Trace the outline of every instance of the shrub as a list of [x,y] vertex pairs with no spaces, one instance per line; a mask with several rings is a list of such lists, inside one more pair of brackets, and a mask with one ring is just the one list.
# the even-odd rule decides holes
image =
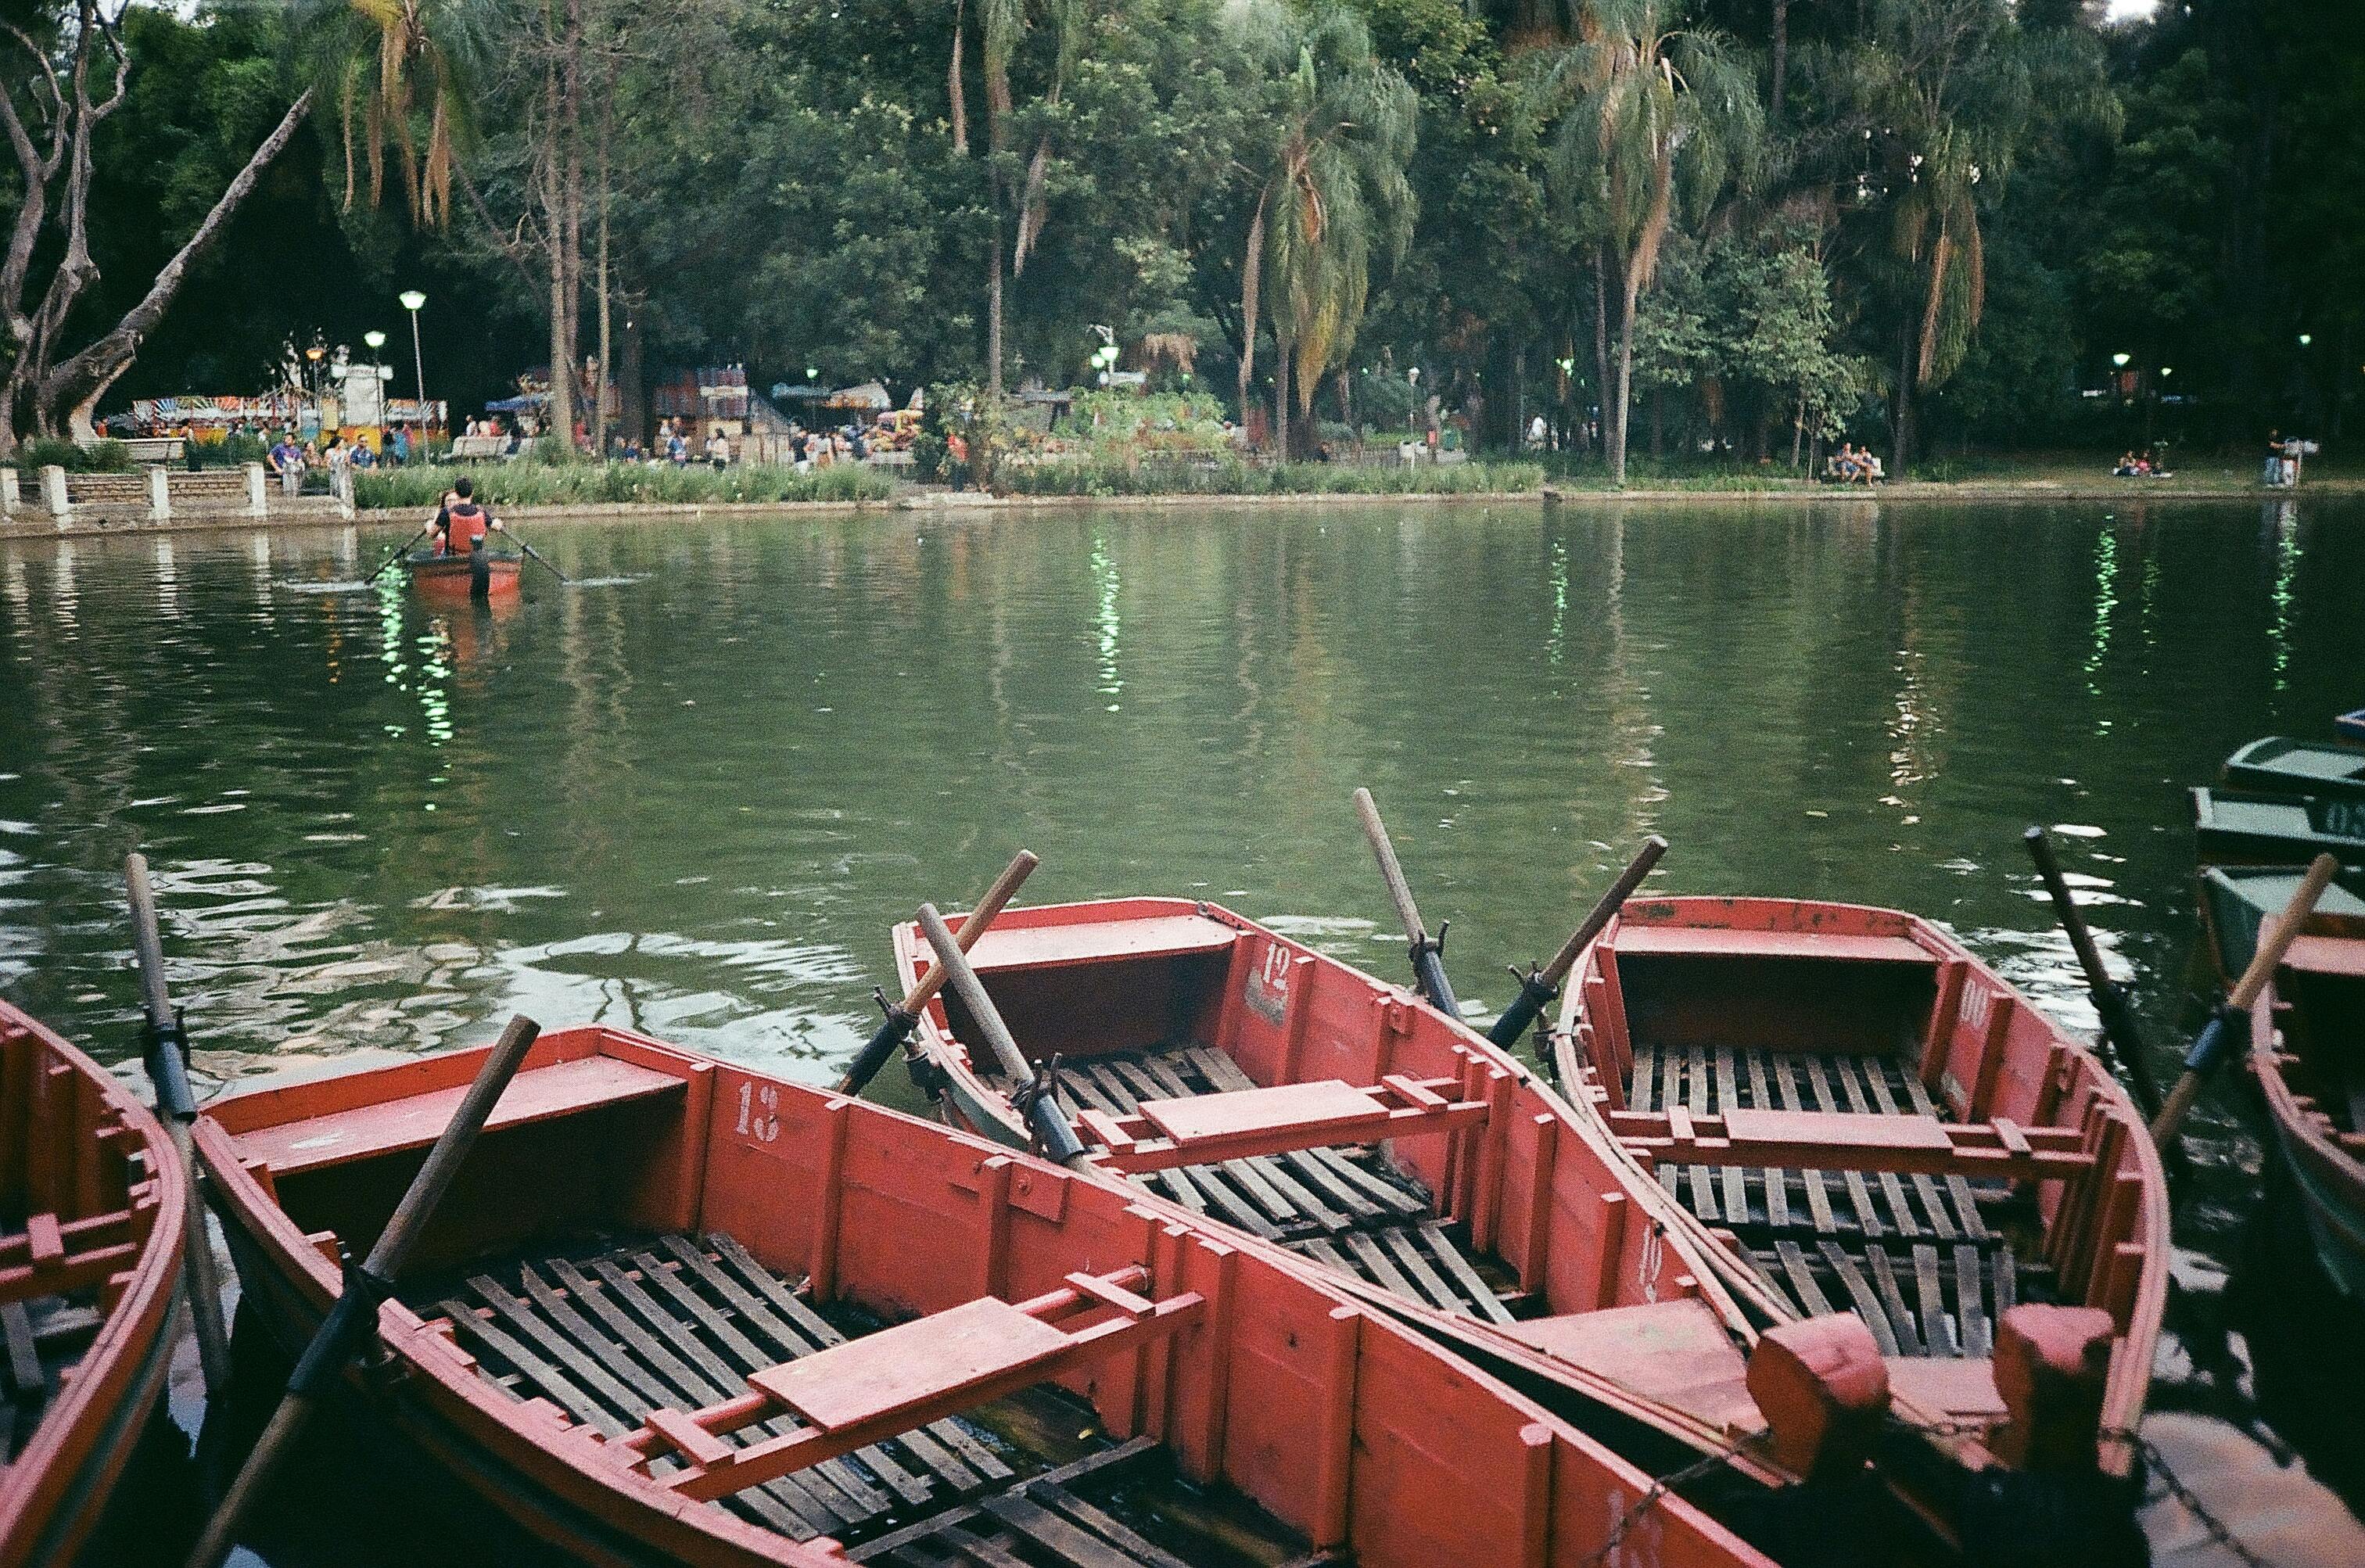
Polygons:
[[[616,504],[695,505],[741,503],[770,504],[808,501],[860,502],[888,499],[896,488],[893,479],[875,468],[846,463],[801,474],[788,465],[743,465],[718,471],[702,464],[681,467],[576,462],[555,465],[524,460],[466,469],[478,497],[492,508]],[[412,466],[355,474],[356,503],[368,509],[431,509],[464,470],[445,467]]]
[[1264,466],[1230,454],[1197,460],[1131,463],[1089,460],[1005,466],[998,476],[1001,487],[1011,494],[1036,496],[1237,495],[1331,493],[1381,495],[1489,494],[1531,492],[1541,488],[1545,475],[1541,465],[1529,463],[1479,463],[1408,466],[1310,463]]

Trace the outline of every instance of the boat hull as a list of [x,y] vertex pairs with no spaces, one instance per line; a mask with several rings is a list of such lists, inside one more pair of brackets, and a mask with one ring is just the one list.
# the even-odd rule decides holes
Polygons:
[[[2301,870],[2212,866],[2203,868],[2199,878],[2199,903],[2211,950],[2220,978],[2229,988],[2251,963],[2265,920],[2281,913],[2302,877]],[[2365,874],[2345,870],[2327,886],[2306,926],[2309,934],[2339,936],[2365,936]]]
[[2365,939],[2303,935],[2251,1010],[2250,1063],[2274,1134],[2274,1154],[2290,1181],[2311,1249],[2327,1278],[2351,1303],[2365,1304],[2365,1094],[2339,1095],[2347,1074],[2336,1073],[2325,1081],[2293,1081],[2296,1076],[2308,1074],[2316,1053],[2335,1056],[2354,1047],[2365,1026]]
[[2196,787],[2192,793],[2197,856],[2202,865],[2305,865],[2319,853],[2329,853],[2348,868],[2365,866],[2365,802],[2304,796],[2277,796]]
[[[1377,1568],[1463,1559],[1571,1567],[1600,1555],[1608,1524],[1651,1490],[1649,1478],[1535,1405],[1338,1294],[1093,1182],[937,1126],[608,1029],[543,1035],[420,1242],[405,1294],[382,1306],[376,1326],[389,1372],[351,1381],[403,1433],[535,1534],[592,1562],[841,1568],[825,1535],[869,1546],[917,1530],[971,1530],[970,1517],[1040,1518],[1031,1499],[1057,1471],[947,1492],[917,1473],[921,1460],[897,1483],[873,1449],[942,1428],[941,1417],[1023,1384],[1086,1421],[1084,1439],[1162,1456],[1190,1486],[1221,1484],[1261,1509],[1253,1528],[1300,1533]],[[485,1054],[479,1049],[328,1081],[252,1090],[209,1105],[196,1144],[256,1313],[286,1347],[303,1342],[338,1290],[332,1234],[363,1247]],[[758,1435],[726,1462],[658,1434],[659,1382],[672,1378],[711,1432],[739,1430],[764,1417],[733,1414],[757,1389],[806,1416],[794,1437],[874,1467],[859,1483],[897,1493],[843,1529],[790,1535],[761,1523],[759,1489],[802,1485],[838,1460],[790,1465],[715,1491],[678,1489],[779,1445]],[[887,1320],[971,1314],[960,1357],[865,1351],[867,1328],[798,1350],[767,1311],[817,1327],[824,1305]],[[1682,1501],[1653,1501],[1651,1531],[1619,1555],[1641,1568],[1764,1568],[1765,1561]],[[1110,1327],[1098,1301],[1127,1321],[1180,1312],[1176,1326],[1033,1371],[1042,1336],[1076,1348]],[[701,1303],[702,1331],[664,1327],[664,1300]],[[604,1311],[641,1360],[582,1325]],[[770,1334],[788,1359],[719,1361],[768,1350],[734,1338]],[[667,1457],[675,1471],[634,1463],[619,1442]],[[1236,1367],[1259,1397],[1228,1398]],[[773,1305],[723,1308],[753,1288]]]
[[[409,555],[406,563],[412,583],[425,598],[465,600],[475,595],[475,578],[471,562],[465,554],[442,555],[422,552]],[[485,598],[507,598],[519,594],[522,559],[517,554],[498,554],[490,555],[487,564]]]
[[[13,1462],[0,1471],[0,1566],[24,1568],[70,1562],[96,1522],[167,1383],[180,1291],[187,1188],[185,1171],[159,1123],[108,1072],[33,1019],[0,1002],[0,1043],[8,1065],[0,1100],[12,1172],[37,1184],[12,1195],[11,1204],[54,1214],[69,1226],[124,1204],[125,1223],[109,1230],[132,1235],[135,1250],[100,1292],[103,1321]],[[124,1155],[137,1151],[145,1170],[137,1181],[125,1167]],[[81,1244],[69,1234],[67,1269]],[[116,1128],[101,1149],[96,1133]]]
[[[2140,1473],[2133,1434],[2144,1410],[2166,1295],[2169,1227],[2166,1182],[2140,1115],[2099,1059],[1935,925],[1899,912],[1788,900],[1687,898],[1633,902],[1579,959],[1568,983],[1555,1047],[1564,1087],[1664,1165],[1664,1175],[1687,1193],[1687,1226],[1720,1225],[1747,1249],[1769,1309],[1787,1318],[1828,1301],[1854,1310],[1877,1334],[1900,1391],[1924,1395],[2004,1450],[2018,1446],[1990,1367],[2034,1281],[2057,1307],[2101,1308],[2112,1331],[2099,1422],[2082,1439],[2097,1475],[2124,1482]],[[1710,1154],[1685,1128],[1714,1117],[1725,1137]],[[2063,1151],[2057,1180],[2033,1151],[2039,1139]]]
[[2323,743],[2277,736],[2254,741],[2236,751],[2225,764],[2221,781],[2229,789],[2283,795],[2303,795],[2365,802],[2365,748],[2329,742]]

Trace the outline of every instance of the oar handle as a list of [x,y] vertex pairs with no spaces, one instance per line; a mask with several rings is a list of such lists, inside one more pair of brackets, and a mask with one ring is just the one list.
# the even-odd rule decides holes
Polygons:
[[431,521],[384,560],[377,568],[362,580],[364,585],[374,581],[398,560],[413,544],[432,532],[434,523]]
[[1428,940],[1427,931],[1387,830],[1368,788],[1359,787],[1353,792],[1354,806],[1376,859],[1388,895],[1409,942],[1418,946]]
[[2327,852],[2315,857],[2287,905],[2270,931],[2264,931],[2251,959],[2227,997],[2229,1008],[2246,1012],[2270,981],[2292,942],[2299,935],[2339,867],[2336,857]]
[[[977,1030],[995,1058],[1003,1076],[1014,1085],[1024,1086],[1033,1081],[1034,1072],[960,946],[933,904],[922,903],[917,917],[947,975],[947,983],[970,1013]],[[1031,1096],[1026,1109],[1030,1128],[1048,1156],[1064,1165],[1080,1162],[1086,1151],[1052,1093]]]
[[125,871],[146,1020],[141,1058],[172,1143],[185,1172],[185,1204],[184,1271],[202,1378],[209,1398],[227,1389],[232,1369],[219,1280],[197,1178],[191,1130],[198,1111],[186,1070],[185,1036],[166,983],[157,913],[148,864],[141,853],[134,852],[126,857]]
[[1547,984],[1555,988],[1564,980],[1586,947],[1594,941],[1669,849],[1668,840],[1655,834],[1648,836],[1627,868],[1621,872],[1539,976]]
[[2065,881],[2046,830],[2033,824],[2024,831],[2023,841],[2068,938],[2090,991],[2100,993],[2113,985],[2089,930]]
[[[838,1081],[835,1092],[841,1095],[859,1095],[894,1051],[912,1035],[919,1015],[943,987],[947,977],[942,961],[934,962],[899,1003],[890,1005],[885,1017]],[[971,948],[1040,862],[1034,853],[1021,849],[966,917],[955,938],[964,954]]]
[[2100,1019],[2103,1041],[2112,1047],[2142,1111],[2157,1120],[2165,1108],[2161,1092],[2126,992],[2108,973],[2090,932],[2063,877],[2047,834],[2041,826],[2030,825],[2023,839],[2077,958]]
[[1559,988],[1586,947],[1596,939],[1664,855],[1669,845],[1664,837],[1652,834],[1630,863],[1600,898],[1545,968],[1521,977],[1519,991],[1488,1032],[1489,1040],[1499,1046],[1511,1047],[1558,994]]
[[2185,1067],[2150,1126],[2155,1145],[2164,1149],[2174,1140],[2209,1074],[2233,1051],[2235,1030],[2278,969],[2338,868],[2335,857],[2326,853],[2314,859],[2281,915],[2262,928],[2253,957],[2221,1007],[2206,1024],[2185,1058]]
[[187,1568],[218,1568],[227,1555],[240,1521],[282,1455],[301,1430],[330,1380],[340,1372],[359,1342],[375,1327],[378,1307],[409,1251],[465,1160],[492,1109],[521,1065],[539,1031],[539,1025],[522,1015],[513,1017],[481,1065],[476,1078],[358,1271],[349,1267],[343,1289],[290,1375],[286,1394],[190,1554]]

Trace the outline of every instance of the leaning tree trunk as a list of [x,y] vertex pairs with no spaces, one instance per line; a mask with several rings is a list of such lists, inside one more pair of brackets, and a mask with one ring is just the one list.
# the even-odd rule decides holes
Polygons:
[[1769,129],[1778,131],[1781,124],[1787,84],[1788,33],[1787,16],[1789,0],[1771,0],[1771,66],[1766,123]]
[[1277,462],[1285,463],[1289,460],[1290,445],[1289,437],[1291,415],[1290,399],[1292,342],[1277,334],[1275,361],[1274,430]]
[[1607,401],[1610,386],[1608,366],[1608,325],[1607,255],[1605,247],[1595,246],[1594,283],[1593,344],[1595,363],[1595,402],[1601,414],[1594,422],[1594,447],[1606,457],[1608,447],[1608,416]]
[[1892,451],[1889,467],[1891,479],[1902,481],[1912,453],[1914,393],[1914,335],[1910,325],[1901,331],[1898,372],[1892,409]]
[[294,103],[217,200],[193,234],[157,274],[143,296],[108,332],[50,371],[35,389],[37,427],[49,433],[67,433],[85,439],[95,436],[92,415],[99,398],[133,364],[139,349],[170,308],[193,266],[211,249],[267,168],[286,147],[312,107],[314,93],[308,88]]

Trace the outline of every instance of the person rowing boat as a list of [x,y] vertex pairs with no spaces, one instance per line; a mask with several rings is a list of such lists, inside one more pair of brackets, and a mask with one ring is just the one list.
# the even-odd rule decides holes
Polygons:
[[432,533],[434,551],[437,555],[467,554],[485,543],[488,532],[504,531],[502,523],[473,497],[473,481],[465,476],[457,479],[440,505]]

